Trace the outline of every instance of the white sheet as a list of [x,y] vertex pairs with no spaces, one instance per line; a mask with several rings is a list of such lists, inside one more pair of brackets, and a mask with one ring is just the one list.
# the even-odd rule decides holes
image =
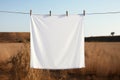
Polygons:
[[63,15],[54,15],[50,16],[46,15],[31,15],[31,25],[30,29],[31,35],[31,54],[30,63],[31,68],[48,69],[65,69],[80,68],[85,67],[84,52],[84,30],[82,26],[83,16],[77,15],[71,15],[67,16]]

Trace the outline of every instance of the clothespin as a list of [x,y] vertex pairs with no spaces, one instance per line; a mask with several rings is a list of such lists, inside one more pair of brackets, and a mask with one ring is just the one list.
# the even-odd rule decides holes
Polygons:
[[68,11],[66,11],[66,16],[68,16]]
[[83,16],[85,16],[85,10],[83,10]]
[[51,11],[49,11],[49,16],[51,16]]
[[32,14],[32,10],[30,10],[30,17]]

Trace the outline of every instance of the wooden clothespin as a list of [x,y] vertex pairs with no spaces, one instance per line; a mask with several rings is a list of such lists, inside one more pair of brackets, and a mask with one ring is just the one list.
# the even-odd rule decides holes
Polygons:
[[32,14],[32,10],[30,10],[30,17]]
[[66,16],[68,16],[68,11],[66,11]]
[[49,11],[49,16],[51,16],[51,11]]
[[85,16],[85,10],[83,10],[83,16]]

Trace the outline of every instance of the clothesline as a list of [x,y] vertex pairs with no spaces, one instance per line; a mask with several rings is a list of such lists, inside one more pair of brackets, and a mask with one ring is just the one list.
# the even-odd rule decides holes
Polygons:
[[86,13],[86,15],[91,15],[102,14],[116,14],[120,13],[120,11],[116,12],[109,12],[97,13]]
[[0,11],[0,13],[9,13],[20,14],[31,14],[26,12],[21,12],[13,11]]
[[[85,13],[85,15],[91,15],[104,14],[120,14],[120,11],[116,11],[114,12],[100,12],[96,13],[98,12],[94,13]],[[7,13],[20,14],[32,14],[29,12],[23,12],[11,11],[0,11],[0,13]],[[51,16],[51,12],[50,10],[50,14]],[[68,11],[67,14],[68,16]],[[83,14],[83,13],[82,12],[82,14]]]

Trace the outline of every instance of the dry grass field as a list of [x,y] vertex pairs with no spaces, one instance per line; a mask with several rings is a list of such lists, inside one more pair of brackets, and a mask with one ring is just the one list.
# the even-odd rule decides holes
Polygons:
[[120,80],[120,42],[86,42],[85,45],[85,57],[86,67],[81,69],[60,70],[51,70],[35,69],[31,69],[29,65],[30,65],[30,45],[29,41],[25,41],[24,39],[24,42],[20,43],[15,43],[17,42],[12,43],[7,41],[7,43],[5,42],[3,43],[2,41],[0,44],[0,80]]
[[11,43],[15,42],[13,43],[20,42],[18,43],[23,42],[23,40],[28,40],[29,42],[30,37],[30,33],[28,32],[0,32],[0,43]]

